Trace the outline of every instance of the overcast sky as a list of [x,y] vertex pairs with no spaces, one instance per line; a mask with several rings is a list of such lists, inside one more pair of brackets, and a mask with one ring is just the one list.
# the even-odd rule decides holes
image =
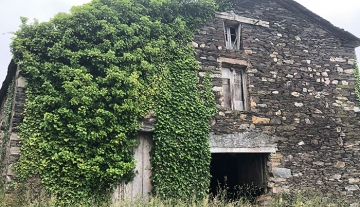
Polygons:
[[[20,16],[28,17],[31,20],[35,18],[41,21],[47,21],[59,12],[68,12],[71,7],[75,5],[80,5],[91,0],[0,0],[0,88],[5,77],[7,69],[11,59],[11,55],[9,45],[12,37],[11,32],[18,30],[20,23]],[[346,30],[360,38],[360,0],[344,0],[340,1],[330,0],[295,0],[317,14],[321,16],[335,25]],[[356,49],[358,59],[360,59],[360,47]]]

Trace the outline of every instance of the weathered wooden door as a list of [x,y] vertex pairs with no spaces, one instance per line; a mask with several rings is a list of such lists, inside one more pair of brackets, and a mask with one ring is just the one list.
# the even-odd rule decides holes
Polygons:
[[147,198],[152,188],[150,177],[151,176],[150,153],[151,148],[153,145],[151,133],[140,133],[138,138],[139,140],[139,146],[134,150],[134,154],[136,162],[136,167],[134,171],[136,175],[133,181],[127,184],[121,183],[115,190],[113,196],[113,203],[119,200],[123,200],[128,199],[133,200],[137,198]]

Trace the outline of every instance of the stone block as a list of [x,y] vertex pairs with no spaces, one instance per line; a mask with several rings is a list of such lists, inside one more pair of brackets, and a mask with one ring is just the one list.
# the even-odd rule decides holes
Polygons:
[[282,123],[281,118],[277,117],[274,118],[273,118],[270,120],[270,124],[280,125]]
[[353,65],[354,65],[355,61],[355,59],[349,59],[348,62],[348,64]]
[[297,97],[299,97],[301,94],[297,92],[292,92],[291,95]]
[[263,108],[267,108],[267,104],[257,104],[257,106]]
[[360,204],[358,203],[352,203],[351,202],[350,207],[360,207]]
[[358,178],[349,178],[348,181],[350,184],[359,183],[360,183],[360,179]]
[[21,88],[26,88],[26,79],[20,76],[17,80],[17,86]]
[[222,90],[222,87],[214,87],[211,89],[215,92],[222,92],[223,88]]
[[283,178],[290,178],[292,177],[291,170],[286,168],[275,168],[273,171],[273,173],[274,177]]
[[270,157],[272,159],[279,159],[283,158],[283,155],[278,153],[274,154],[271,154]]
[[278,177],[279,178],[270,178],[270,181],[277,183],[280,183],[285,182],[288,180],[286,178],[282,178]]
[[325,163],[324,162],[316,161],[318,162],[313,162],[313,165],[324,166]]
[[278,187],[274,187],[272,190],[274,194],[284,193],[288,193],[291,191],[287,188]]
[[13,168],[14,168],[14,164],[10,164],[8,167],[7,171],[7,175],[10,176],[14,176],[15,174]]
[[345,189],[348,191],[356,191],[360,190],[359,186],[357,185],[348,185],[350,186],[346,186]]
[[240,119],[242,120],[246,120],[247,119],[247,115],[245,114],[240,114]]
[[345,72],[343,73],[349,74],[353,74],[354,73],[354,69],[347,69],[343,71]]
[[193,47],[197,48],[198,47],[198,43],[197,43],[193,41],[192,44]]
[[265,118],[253,116],[252,119],[253,124],[269,124],[270,122],[270,118]]
[[335,165],[336,168],[344,168],[346,165],[346,163],[341,161],[338,161]]
[[20,152],[20,147],[11,147],[10,150],[10,155],[18,155]]
[[332,179],[339,180],[340,180],[342,176],[340,174],[336,174],[332,176]]
[[336,57],[335,60],[337,62],[346,62],[346,59],[340,57]]
[[17,134],[18,133],[11,133],[10,140],[13,141],[20,141],[20,139]]

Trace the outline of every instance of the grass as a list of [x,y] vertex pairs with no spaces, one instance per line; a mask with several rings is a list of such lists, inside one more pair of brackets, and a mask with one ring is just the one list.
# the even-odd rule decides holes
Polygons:
[[[189,198],[188,200],[170,199],[161,199],[157,197],[150,197],[147,199],[141,199],[141,198],[130,200],[130,199],[118,201],[111,204],[107,203],[99,206],[102,207],[168,207],[234,207],[251,207],[258,206],[255,202],[252,203],[245,199],[228,199],[226,189],[218,192],[217,196],[213,197],[210,196],[199,201],[194,198]],[[349,206],[349,203],[342,199],[333,200],[324,198],[318,194],[304,193],[299,193],[295,195],[281,194],[276,196],[270,200],[267,200],[265,196],[261,196],[256,200],[260,201],[263,199],[266,201],[265,206],[274,207],[336,207]],[[10,195],[0,192],[0,207],[53,207],[58,206],[56,198],[50,197],[43,193],[36,193],[36,197],[30,192],[26,192],[21,196]],[[84,205],[79,204],[78,207],[94,207],[99,205],[90,204]]]

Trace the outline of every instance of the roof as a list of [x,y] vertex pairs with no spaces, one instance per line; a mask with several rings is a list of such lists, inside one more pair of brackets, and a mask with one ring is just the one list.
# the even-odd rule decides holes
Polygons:
[[7,74],[5,79],[3,83],[2,82],[2,87],[0,89],[0,106],[6,97],[8,88],[12,81],[15,76],[17,70],[17,66],[14,61],[15,60],[11,60],[10,65],[9,63]]
[[286,9],[294,13],[297,13],[312,22],[319,25],[324,29],[331,33],[335,36],[342,40],[344,46],[355,47],[353,48],[360,46],[360,39],[354,35],[349,32],[345,31],[345,30],[335,26],[331,23],[318,15],[312,12],[305,7],[293,0],[272,0],[274,1]]

